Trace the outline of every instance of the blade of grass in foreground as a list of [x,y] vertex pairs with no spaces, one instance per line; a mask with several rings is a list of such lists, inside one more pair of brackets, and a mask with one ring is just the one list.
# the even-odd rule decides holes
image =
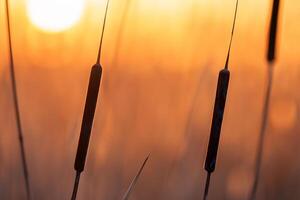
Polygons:
[[264,101],[262,113],[262,118],[261,122],[259,138],[256,155],[255,163],[254,180],[251,191],[249,196],[249,200],[253,200],[256,198],[256,194],[259,181],[264,147],[266,131],[267,127],[269,111],[271,95],[272,86],[273,82],[274,67],[273,67],[275,59],[276,47],[277,28],[280,2],[280,0],[274,0],[273,3],[271,20],[270,21],[269,35],[267,55],[268,68],[267,75],[267,88]]
[[27,163],[25,150],[24,141],[24,136],[21,121],[21,115],[19,107],[18,95],[17,90],[17,86],[15,74],[14,60],[13,55],[12,45],[10,23],[9,3],[8,0],[5,1],[6,5],[6,9],[7,27],[8,34],[9,48],[10,71],[12,86],[13,101],[14,105],[16,120],[18,135],[20,149],[20,153],[21,155],[23,172],[25,183],[26,192],[27,198],[29,200],[31,199],[30,186],[29,176]]
[[107,1],[104,18],[103,20],[103,24],[98,53],[96,64],[92,66],[90,76],[85,106],[82,122],[81,131],[75,161],[74,167],[76,171],[75,181],[74,184],[73,191],[71,199],[76,200],[77,192],[80,180],[80,174],[84,169],[90,138],[94,117],[98,96],[100,85],[102,73],[102,68],[100,64],[103,39],[106,21],[107,13],[109,5],[109,0]]
[[132,181],[127,190],[122,198],[122,200],[128,200],[132,191],[136,184],[146,164],[148,160],[150,155],[148,155],[141,166],[138,172]]
[[229,83],[230,73],[228,69],[229,60],[231,47],[235,25],[238,7],[238,0],[236,2],[235,11],[230,41],[226,60],[225,67],[219,73],[217,88],[214,107],[213,116],[209,141],[207,154],[205,164],[205,169],[207,172],[207,176],[204,193],[203,198],[204,200],[207,199],[209,188],[210,183],[211,173],[214,172],[216,163],[219,143],[224,112],[227,94],[228,87]]

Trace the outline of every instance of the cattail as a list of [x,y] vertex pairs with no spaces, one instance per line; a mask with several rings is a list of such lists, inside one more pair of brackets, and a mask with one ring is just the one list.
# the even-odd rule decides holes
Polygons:
[[128,200],[132,191],[136,184],[146,164],[148,160],[150,155],[148,155],[141,166],[138,172],[132,181],[127,190],[122,198],[122,200]]
[[273,3],[272,14],[270,23],[269,36],[268,49],[267,58],[268,62],[272,62],[275,60],[276,40],[277,32],[278,18],[279,10],[280,0],[274,0]]
[[88,148],[89,144],[90,136],[93,123],[94,115],[96,107],[98,95],[100,84],[102,72],[102,68],[101,68],[100,64],[95,64],[92,68],[91,70],[88,88],[85,107],[83,117],[80,136],[78,146],[76,158],[74,167],[76,171],[82,172],[84,169],[85,162]]
[[230,73],[228,69],[228,65],[229,61],[231,46],[235,25],[236,18],[238,5],[238,0],[237,0],[236,5],[233,24],[231,35],[225,66],[219,73],[217,88],[214,107],[213,116],[210,135],[208,149],[205,164],[205,169],[207,172],[207,177],[206,181],[204,194],[203,199],[205,200],[207,197],[209,189],[209,185],[210,181],[211,173],[214,172],[217,159],[217,156],[220,136],[225,106],[228,87],[229,83]]
[[76,171],[76,173],[73,191],[71,199],[75,200],[76,198],[78,188],[80,179],[80,174],[84,169],[90,138],[93,122],[98,96],[100,85],[102,73],[102,68],[100,64],[101,56],[102,45],[105,27],[108,8],[109,4],[109,0],[107,0],[106,8],[104,17],[103,24],[98,53],[96,64],[92,67],[90,75],[88,88],[85,106],[82,122],[81,131],[75,161],[74,167]]
[[6,5],[6,9],[7,27],[8,34],[9,50],[10,71],[12,86],[12,90],[14,107],[16,118],[17,129],[21,156],[23,172],[25,183],[26,192],[27,198],[29,200],[31,199],[30,186],[29,176],[26,157],[23,132],[21,121],[21,114],[20,112],[18,99],[17,86],[15,74],[14,60],[13,56],[12,43],[11,37],[10,20],[9,8],[9,4],[8,0],[5,1]]
[[220,136],[222,124],[223,117],[225,106],[228,87],[229,83],[230,73],[228,69],[222,69],[219,73],[217,88],[214,107],[213,116],[210,135],[207,155],[205,163],[205,169],[208,173],[212,173],[215,169],[216,162],[218,150]]
[[278,22],[279,8],[280,4],[280,0],[274,0],[273,3],[272,14],[270,22],[269,32],[269,36],[267,54],[268,69],[267,74],[267,88],[264,100],[263,108],[262,113],[262,118],[259,135],[259,139],[257,149],[255,161],[254,181],[252,187],[249,197],[249,200],[251,200],[255,199],[257,189],[259,181],[263,153],[265,140],[266,131],[269,114],[269,111],[271,94],[273,79],[273,72],[274,70],[273,65],[275,60],[276,46],[277,26]]

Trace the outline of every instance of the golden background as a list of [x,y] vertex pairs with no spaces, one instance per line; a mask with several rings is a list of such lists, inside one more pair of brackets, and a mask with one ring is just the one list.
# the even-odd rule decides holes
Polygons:
[[[85,171],[81,178],[78,199],[120,199],[147,154],[151,153],[150,159],[132,195],[132,199],[200,199],[203,192],[205,173],[203,166],[209,134],[218,70],[224,66],[230,36],[235,4],[235,0],[130,0],[127,16],[123,17],[126,1],[111,0],[104,37],[102,61],[104,72]],[[71,28],[59,33],[45,32],[31,25],[26,12],[26,0],[11,0],[11,18],[12,40],[21,113],[33,199],[68,199],[71,194],[74,172],[73,168],[90,69],[95,62],[105,6],[105,0],[88,0],[80,21]],[[240,0],[230,63],[231,77],[216,170],[211,181],[210,199],[246,199],[252,182],[255,150],[257,144],[266,82],[267,64],[265,59],[271,4],[270,0]],[[296,0],[282,1],[279,19],[278,46],[269,120],[268,124],[261,180],[259,184],[258,199],[300,199],[300,193],[299,127],[300,45],[300,2]],[[0,88],[0,199],[23,199],[25,195],[13,107],[9,69],[7,33],[4,1],[0,1]],[[120,30],[121,23],[125,26]]]

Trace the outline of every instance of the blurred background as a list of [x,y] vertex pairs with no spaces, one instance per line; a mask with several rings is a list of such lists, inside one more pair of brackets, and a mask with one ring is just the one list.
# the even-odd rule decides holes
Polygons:
[[[111,200],[120,199],[146,156],[151,153],[150,159],[130,199],[175,199],[202,199],[206,174],[203,167],[209,135],[218,70],[224,66],[231,30],[235,5],[235,0],[111,0],[103,46],[102,63],[104,72],[85,171],[82,175],[77,199],[100,199]],[[33,199],[68,199],[71,195],[75,172],[73,168],[89,76],[90,67],[95,63],[106,0],[43,1],[39,0],[10,0],[12,39],[20,106]],[[216,170],[212,177],[209,199],[246,199],[253,180],[255,149],[257,145],[266,81],[267,64],[265,60],[269,22],[272,0],[240,0],[230,64],[231,77]],[[294,0],[281,2],[279,21],[278,47],[271,103],[261,175],[257,195],[258,199],[300,199],[299,123],[300,47],[300,1]],[[0,199],[25,199],[25,191],[12,97],[9,69],[8,44],[4,1],[0,1],[0,56],[0,89]]]

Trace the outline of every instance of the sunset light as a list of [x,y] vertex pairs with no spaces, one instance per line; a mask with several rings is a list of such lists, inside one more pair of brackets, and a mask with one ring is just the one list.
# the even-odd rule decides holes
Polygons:
[[0,200],[95,200],[270,200],[300,200],[300,139],[300,0],[94,0],[0,0],[0,174]]
[[40,29],[44,31],[51,32],[59,32],[69,28],[79,21],[80,18],[84,9],[84,4],[85,6],[84,0],[28,0],[27,7],[27,15],[33,25]]

